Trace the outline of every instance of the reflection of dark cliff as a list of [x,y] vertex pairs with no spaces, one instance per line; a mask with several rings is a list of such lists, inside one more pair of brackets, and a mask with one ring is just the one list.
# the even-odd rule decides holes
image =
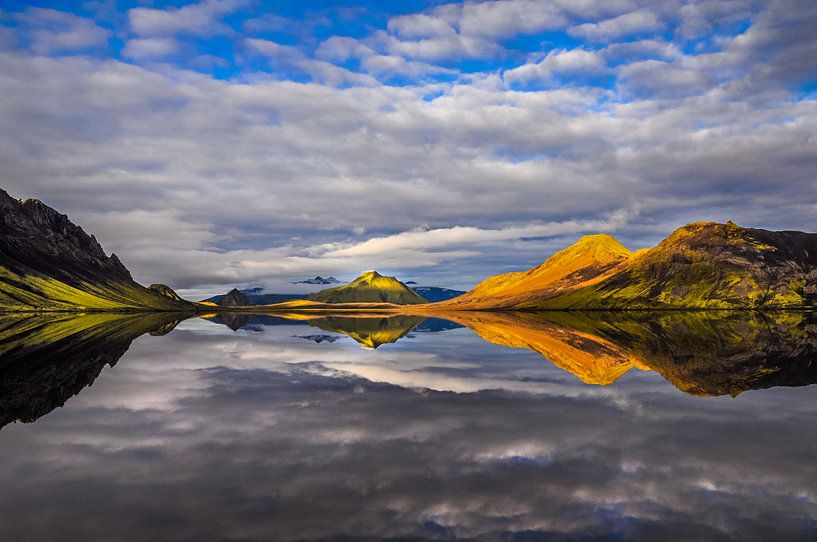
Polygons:
[[244,328],[251,328],[254,330],[261,330],[262,326],[283,325],[293,325],[293,321],[280,317],[262,314],[255,314],[236,312],[220,312],[206,319],[210,321],[225,325],[234,331]]
[[615,343],[631,353],[643,367],[655,370],[681,390],[696,395],[736,395],[747,390],[784,386],[801,386],[817,383],[817,320],[813,313],[787,312],[764,313],[740,311],[695,312],[609,313],[584,314],[572,313],[568,315],[552,313],[544,317],[558,319],[562,324],[589,332]]
[[14,421],[32,422],[52,411],[93,383],[105,366],[114,366],[137,336],[150,332],[168,333],[178,322],[179,315],[165,313],[144,315],[122,315],[103,314],[68,317],[34,315],[26,317],[5,316],[0,321],[0,428]]

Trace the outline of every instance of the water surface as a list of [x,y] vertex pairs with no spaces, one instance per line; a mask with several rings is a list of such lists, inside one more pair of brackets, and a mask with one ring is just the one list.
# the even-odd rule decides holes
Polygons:
[[633,314],[532,314],[470,313],[429,319],[419,316],[325,317],[293,320],[274,316],[242,315],[184,319],[184,315],[45,317],[0,316],[0,540],[814,540],[817,536],[817,386],[817,328],[810,314],[679,313]]

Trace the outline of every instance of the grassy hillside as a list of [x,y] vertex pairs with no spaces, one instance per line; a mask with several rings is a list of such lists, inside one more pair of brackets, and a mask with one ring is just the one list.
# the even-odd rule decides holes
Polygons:
[[697,309],[785,309],[815,307],[817,300],[817,235],[798,232],[774,232],[739,227],[731,222],[727,224],[709,223],[694,223],[679,229],[655,248],[639,251],[618,272],[602,281],[532,304],[529,308],[546,309],[659,309],[674,308]]
[[95,238],[70,221],[68,217],[37,200],[16,200],[0,189],[0,311],[82,311],[95,310],[116,311],[139,310],[185,310],[193,307],[169,288],[158,284],[152,289],[146,288],[135,282],[127,269],[115,255],[107,255]]
[[308,300],[326,303],[390,303],[402,305],[426,303],[426,300],[394,277],[383,276],[375,271],[371,271],[363,274],[347,285],[328,289],[308,296]]
[[26,274],[22,275],[13,272],[0,264],[0,311],[18,312],[23,311],[71,311],[82,312],[90,310],[117,311],[144,310],[181,310],[188,307],[189,303],[176,301],[143,287],[132,281],[85,283],[70,285],[47,275]]
[[439,304],[442,307],[454,309],[518,309],[529,308],[544,300],[599,282],[612,275],[630,258],[632,253],[611,236],[601,234],[582,237],[579,241],[549,258],[541,265],[527,271],[502,274],[490,278],[477,285],[474,289],[456,298]]

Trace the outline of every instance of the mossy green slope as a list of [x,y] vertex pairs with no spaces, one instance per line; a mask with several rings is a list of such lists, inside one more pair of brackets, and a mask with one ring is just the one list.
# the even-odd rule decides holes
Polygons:
[[0,189],[0,311],[77,311],[188,310],[194,307],[166,287],[162,291],[146,288],[135,282],[128,271],[115,255],[108,256],[93,236],[87,234],[63,215],[37,200],[16,200]]
[[673,308],[696,309],[782,309],[809,308],[817,306],[817,235],[799,232],[776,232],[740,227],[730,222],[726,224],[712,223],[694,223],[679,229],[654,248],[636,252],[620,271],[600,282],[553,298],[529,304],[526,309],[662,309]]
[[308,300],[326,303],[390,303],[402,305],[427,303],[426,300],[394,277],[384,276],[374,271],[363,274],[347,285],[324,290],[309,296]]

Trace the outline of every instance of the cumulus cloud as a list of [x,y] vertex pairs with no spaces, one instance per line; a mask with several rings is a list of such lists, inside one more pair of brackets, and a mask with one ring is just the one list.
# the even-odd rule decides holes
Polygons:
[[123,49],[123,55],[129,58],[138,59],[148,59],[166,57],[179,53],[180,45],[174,38],[138,38],[128,40]]
[[640,10],[596,23],[587,23],[572,27],[567,31],[571,36],[584,38],[595,41],[607,41],[636,34],[655,32],[662,30],[664,26],[663,22],[652,12],[647,10]]
[[527,64],[508,70],[504,74],[505,80],[511,83],[518,82],[547,81],[558,75],[590,75],[599,74],[605,71],[606,67],[604,56],[596,52],[579,49],[550,51],[544,59],[537,63]]
[[35,53],[44,55],[57,53],[86,51],[106,46],[108,40],[111,36],[111,32],[97,25],[91,20],[58,10],[41,8],[29,8],[15,17],[21,27],[22,34],[30,41],[30,47]]
[[231,28],[221,21],[222,17],[246,4],[246,0],[205,0],[198,3],[189,4],[178,8],[159,9],[149,8],[134,8],[128,11],[129,26],[134,33],[146,37],[159,37],[180,34],[202,36],[210,36],[220,34],[228,34],[232,32]]

